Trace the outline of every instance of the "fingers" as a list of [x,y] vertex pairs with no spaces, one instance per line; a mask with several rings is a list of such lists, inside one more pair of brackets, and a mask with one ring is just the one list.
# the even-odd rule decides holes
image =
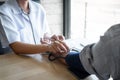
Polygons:
[[62,35],[54,35],[50,38],[51,44],[50,42],[51,47],[51,51],[56,54],[64,54],[69,52],[70,51],[68,46],[67,46],[65,42],[62,41],[65,40],[64,36]]
[[65,40],[64,36],[62,35],[53,35],[51,38],[52,41],[61,40],[61,41]]
[[59,40],[61,41],[65,40],[65,37],[62,35],[58,35]]
[[40,42],[43,44],[49,44],[51,42],[50,37],[51,36],[47,33],[46,33],[42,36],[44,37],[40,39]]
[[55,40],[59,40],[58,36],[57,35],[53,35],[51,38],[51,39],[54,43]]
[[68,53],[70,51],[70,49],[65,42],[61,41],[58,41],[63,44],[63,45],[67,50]]
[[65,53],[68,51],[66,47],[59,41],[55,41],[55,43],[60,53],[66,52]]
[[69,49],[69,47],[63,42],[58,41],[54,41],[54,43],[50,44],[51,46],[51,51],[56,54],[63,54],[68,53]]
[[41,38],[40,41],[42,44],[49,44],[50,42],[50,40],[48,39]]

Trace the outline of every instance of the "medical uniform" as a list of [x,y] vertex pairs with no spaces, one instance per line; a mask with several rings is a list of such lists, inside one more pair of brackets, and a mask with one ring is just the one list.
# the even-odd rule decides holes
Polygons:
[[47,25],[45,12],[43,8],[40,4],[35,2],[31,0],[29,0],[29,6],[30,10],[29,13],[25,13],[19,6],[16,0],[10,0],[6,1],[1,7],[0,5],[0,35],[3,47],[7,47],[8,45],[17,41],[25,43],[34,44],[40,44],[40,38],[42,38],[44,34],[45,33],[49,33],[50,31]]

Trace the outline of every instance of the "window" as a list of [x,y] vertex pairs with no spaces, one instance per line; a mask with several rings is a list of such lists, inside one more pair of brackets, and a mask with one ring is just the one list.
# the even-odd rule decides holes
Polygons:
[[71,32],[70,30],[71,34],[71,38],[84,38],[92,42],[94,42],[98,41],[100,36],[103,35],[106,30],[111,26],[120,22],[120,1],[108,0],[87,0],[89,1],[81,0],[71,0]]

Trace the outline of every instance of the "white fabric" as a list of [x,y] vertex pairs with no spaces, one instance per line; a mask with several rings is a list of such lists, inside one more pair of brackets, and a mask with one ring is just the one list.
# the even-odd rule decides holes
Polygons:
[[41,5],[37,3],[30,0],[29,0],[29,4],[30,10],[29,14],[25,14],[21,9],[18,4],[16,0],[9,0],[5,2],[0,8],[0,30],[1,34],[0,35],[2,35],[2,42],[4,41],[3,45],[4,47],[9,45],[10,44],[15,42],[18,41],[26,43],[35,44],[40,44],[40,38],[42,38],[43,34],[47,32],[49,33],[50,32],[48,27],[47,24],[46,19],[45,12]]

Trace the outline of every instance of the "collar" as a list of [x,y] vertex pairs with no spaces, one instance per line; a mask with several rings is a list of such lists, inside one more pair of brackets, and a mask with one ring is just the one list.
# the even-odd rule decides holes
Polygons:
[[8,2],[7,2],[10,6],[13,13],[16,14],[22,13],[21,9],[18,4],[17,1],[18,0],[8,0]]
[[[18,14],[22,13],[22,11],[20,7],[17,2],[17,0],[8,0],[8,4],[10,4],[10,6],[14,14]],[[29,1],[30,14],[31,12],[35,12],[36,10],[36,9],[32,1],[30,0]]]

